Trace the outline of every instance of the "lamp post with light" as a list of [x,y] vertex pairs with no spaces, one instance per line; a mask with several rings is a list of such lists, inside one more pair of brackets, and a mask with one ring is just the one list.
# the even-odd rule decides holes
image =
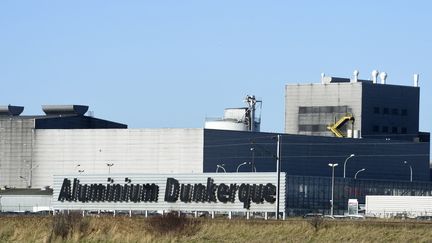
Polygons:
[[356,179],[358,174],[361,172],[365,171],[367,169],[363,168],[359,170],[355,173],[354,179]]
[[107,166],[109,170],[109,175],[110,173],[110,168],[115,164],[113,163],[106,163]]
[[334,174],[334,170],[337,165],[338,167],[338,164],[336,163],[329,163],[328,166],[332,167],[332,178],[331,199],[331,215],[333,218],[334,210],[334,181],[335,179]]
[[406,161],[402,162],[406,165],[408,165],[410,169],[410,182],[412,182],[413,176],[412,166]]
[[225,164],[217,164],[216,167],[217,165],[216,173],[218,173],[219,169],[221,169],[225,172],[223,173],[226,173],[225,167],[224,169]]
[[236,172],[238,173],[241,166],[251,163],[249,162],[244,162],[242,163],[237,166]]
[[350,156],[345,159],[344,164],[344,169],[343,178],[346,178],[346,165],[348,160],[355,156],[355,154],[351,154]]

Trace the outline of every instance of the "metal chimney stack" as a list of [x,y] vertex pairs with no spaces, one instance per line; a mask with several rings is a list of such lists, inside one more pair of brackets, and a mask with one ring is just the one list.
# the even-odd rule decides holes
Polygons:
[[415,74],[413,75],[414,83],[414,87],[419,87],[419,74]]
[[377,70],[373,70],[371,76],[372,74],[372,80],[375,85],[377,82],[377,77],[379,73],[379,71]]
[[385,72],[381,72],[379,76],[380,76],[381,82],[381,84],[386,84],[387,73]]
[[353,76],[353,82],[356,82],[354,83],[358,82],[359,72],[358,70],[354,70],[353,74],[354,78]]

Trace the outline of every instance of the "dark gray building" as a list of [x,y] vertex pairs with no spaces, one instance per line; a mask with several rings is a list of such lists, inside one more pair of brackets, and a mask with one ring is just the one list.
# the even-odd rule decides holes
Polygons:
[[[297,134],[327,136],[338,136],[328,128],[340,121],[343,122],[338,129],[343,137],[379,138],[412,140],[426,139],[419,131],[419,107],[420,87],[415,87],[377,83],[367,80],[352,80],[345,78],[323,77],[322,83],[306,84],[292,84],[286,85],[286,93],[285,132],[289,134]],[[341,121],[345,117],[353,118]]]
[[[334,172],[336,177],[343,177],[343,164],[348,158],[346,165],[346,178],[354,178],[356,172],[364,168],[366,169],[357,178],[366,179],[391,180],[410,181],[410,168],[404,161],[411,165],[413,172],[413,181],[430,181],[429,166],[429,142],[423,142],[400,140],[339,138],[320,136],[281,134],[281,170],[289,175],[304,176],[315,176],[328,177],[332,175],[328,163],[339,163]],[[240,171],[253,171],[252,164],[254,164],[257,172],[274,172],[276,168],[276,133],[260,133],[236,131],[211,130],[204,129],[204,172],[215,172],[217,165],[223,165],[227,172],[236,172],[239,165],[246,161],[247,164],[240,167]],[[356,155],[349,159],[351,153]]]

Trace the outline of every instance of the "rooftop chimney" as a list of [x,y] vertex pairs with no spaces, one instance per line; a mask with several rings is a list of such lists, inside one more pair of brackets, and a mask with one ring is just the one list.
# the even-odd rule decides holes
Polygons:
[[321,73],[321,84],[324,84],[325,83],[324,79],[325,75],[325,73]]
[[419,87],[419,74],[415,74],[413,75],[414,81],[414,87]]
[[354,78],[353,76],[353,82],[358,82],[359,71],[358,70],[354,70],[353,74]]
[[377,82],[377,77],[379,73],[379,71],[377,70],[373,70],[371,76],[372,74],[372,80],[375,85]]
[[380,76],[381,82],[381,84],[386,84],[387,73],[385,72],[381,72],[379,76]]

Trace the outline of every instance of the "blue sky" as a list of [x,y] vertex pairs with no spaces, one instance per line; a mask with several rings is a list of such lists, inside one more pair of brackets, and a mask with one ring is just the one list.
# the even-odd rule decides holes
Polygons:
[[85,1],[15,1],[2,0],[0,4],[0,71],[1,93],[0,104],[12,104],[25,106],[25,114],[41,114],[41,104],[87,104],[97,117],[126,123],[132,128],[163,127],[203,127],[205,117],[221,116],[224,108],[242,106],[245,94],[254,94],[263,100],[262,131],[282,132],[284,128],[284,85],[288,83],[303,83],[318,82],[322,72],[332,76],[350,77],[355,69],[360,70],[360,78],[369,79],[372,69],[388,72],[388,83],[394,84],[413,85],[412,73],[420,73],[421,99],[420,129],[431,132],[431,101],[432,18],[430,1],[333,1]]

